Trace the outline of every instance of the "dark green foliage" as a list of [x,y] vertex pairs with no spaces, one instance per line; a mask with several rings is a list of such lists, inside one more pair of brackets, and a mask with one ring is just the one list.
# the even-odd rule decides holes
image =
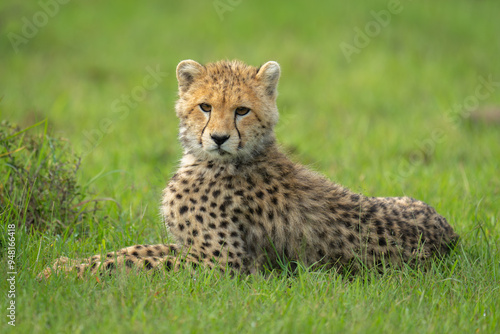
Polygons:
[[[93,214],[98,209],[94,201],[91,208],[84,206],[85,192],[77,182],[77,173],[79,168],[80,160],[74,153],[66,139],[53,137],[47,133],[47,122],[44,121],[23,130],[7,121],[3,121],[0,126],[0,170],[1,174],[0,197],[0,205],[3,212],[9,211],[17,223],[18,227],[24,226],[28,230],[50,231],[58,233],[67,228],[73,229],[85,214]],[[44,132],[37,131],[41,125],[45,125]]]

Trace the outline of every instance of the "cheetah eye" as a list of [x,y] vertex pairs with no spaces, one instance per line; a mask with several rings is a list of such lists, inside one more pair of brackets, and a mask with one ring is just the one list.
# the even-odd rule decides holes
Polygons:
[[243,116],[249,113],[250,112],[250,108],[244,107],[239,107],[235,109],[235,113],[240,116]]
[[201,103],[199,106],[200,109],[204,112],[211,112],[212,108],[212,106],[206,103]]

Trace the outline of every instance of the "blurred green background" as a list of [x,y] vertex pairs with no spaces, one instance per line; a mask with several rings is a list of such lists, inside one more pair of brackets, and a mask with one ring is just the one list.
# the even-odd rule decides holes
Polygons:
[[[95,183],[96,195],[114,198],[139,216],[147,205],[146,221],[158,222],[156,208],[162,188],[174,170],[182,151],[177,141],[177,121],[173,109],[176,96],[175,66],[183,59],[193,59],[203,63],[223,59],[239,59],[256,66],[270,60],[277,60],[282,68],[278,100],[281,116],[277,131],[280,142],[297,160],[360,192],[375,196],[410,195],[427,201],[444,213],[460,231],[471,227],[463,217],[480,207],[485,220],[498,221],[500,141],[500,127],[494,120],[500,104],[500,26],[498,1],[449,0],[445,1],[299,1],[281,2],[233,0],[207,1],[66,1],[47,0],[43,1],[3,1],[0,7],[0,103],[1,117],[25,127],[47,117],[52,133],[68,139],[83,157],[81,178],[84,182],[103,174]],[[473,100],[482,78],[492,81],[488,96]],[[155,88],[144,89],[144,81],[153,69],[160,72]],[[467,117],[474,110],[474,118]]]
[[[372,0],[346,1],[256,1],[244,0],[186,1],[74,1],[58,0],[25,1],[3,0],[0,4],[0,120],[7,120],[25,128],[47,118],[52,137],[59,137],[82,158],[78,179],[83,189],[90,189],[89,199],[106,199],[95,217],[81,220],[75,233],[27,233],[17,228],[17,328],[20,333],[69,332],[244,332],[267,333],[351,332],[356,333],[498,333],[500,312],[498,283],[500,238],[500,20],[500,2],[495,0],[389,1]],[[82,282],[59,277],[42,284],[35,280],[36,274],[60,255],[78,258],[135,244],[167,242],[169,238],[160,220],[158,207],[162,189],[175,170],[182,153],[177,136],[175,67],[182,59],[193,59],[203,63],[224,59],[238,59],[256,66],[275,59],[282,67],[278,101],[281,118],[276,130],[280,143],[293,159],[356,191],[372,196],[411,196],[427,202],[443,214],[462,237],[457,250],[443,262],[435,261],[430,271],[396,270],[379,276],[372,273],[350,280],[332,273],[301,272],[291,276],[221,278],[209,272],[194,279],[186,271],[151,280],[135,275],[115,279]],[[6,254],[7,224],[17,222],[13,211],[0,206],[2,254]],[[1,181],[9,170],[4,148],[0,148]],[[6,271],[1,271],[0,282],[7,288]],[[45,203],[46,208],[57,208],[58,203]],[[29,131],[42,133],[43,125]],[[26,149],[15,154],[32,154]],[[0,183],[4,195],[8,187]],[[1,303],[6,310],[7,297]]]

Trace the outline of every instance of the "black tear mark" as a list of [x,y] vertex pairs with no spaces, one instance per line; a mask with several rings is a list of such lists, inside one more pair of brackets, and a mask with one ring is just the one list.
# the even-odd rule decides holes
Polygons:
[[242,144],[241,135],[239,129],[238,130],[236,119],[237,121],[237,115],[235,112],[234,119],[234,125],[238,135],[239,140],[238,149],[239,149],[243,148]]
[[204,132],[208,125],[210,121],[211,117],[211,112],[209,112],[207,123],[205,125],[201,133],[199,141],[199,144],[202,145],[202,139]]

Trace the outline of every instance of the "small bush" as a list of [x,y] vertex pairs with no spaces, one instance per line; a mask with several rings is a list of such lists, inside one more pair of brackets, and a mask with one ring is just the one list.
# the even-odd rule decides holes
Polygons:
[[[77,174],[81,159],[75,155],[66,139],[52,137],[47,132],[47,120],[22,130],[4,120],[0,125],[0,209],[4,216],[8,214],[17,221],[18,228],[24,226],[27,230],[50,231],[57,233],[67,229],[71,231],[81,222],[85,215],[95,214],[98,209],[96,201],[83,201],[87,197],[86,192],[77,182]],[[43,131],[39,130],[44,125]]]

